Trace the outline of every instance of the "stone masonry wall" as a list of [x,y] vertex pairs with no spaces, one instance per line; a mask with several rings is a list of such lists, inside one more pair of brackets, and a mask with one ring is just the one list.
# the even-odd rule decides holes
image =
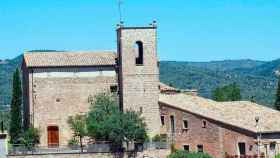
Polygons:
[[[175,118],[175,123],[176,129],[174,138],[176,149],[184,149],[183,146],[185,145],[189,145],[190,151],[197,151],[197,145],[203,145],[204,151],[208,153],[212,156],[216,158],[223,158],[226,153],[233,155],[238,155],[239,153],[238,146],[238,142],[246,142],[246,154],[251,155],[256,153],[256,146],[254,143],[254,137],[250,136],[245,133],[236,132],[236,129],[224,126],[224,125],[188,112],[178,109],[171,107],[167,105],[160,104],[160,110],[161,114],[165,119],[165,125],[161,127],[161,133],[167,135],[172,138],[171,129],[171,124],[170,117],[172,114]],[[186,129],[183,128],[183,120],[188,120],[188,128]],[[206,126],[207,127],[203,128],[203,121],[206,121]]]
[[[158,104],[159,94],[159,72],[157,64],[157,45],[156,28],[124,28],[126,27],[118,29],[118,49],[119,63],[120,69],[119,73],[121,96],[122,105],[124,110],[128,110],[131,109],[135,111],[142,111],[142,115],[145,119],[149,135],[154,135],[159,134],[160,129],[159,124],[159,108]],[[136,57],[137,51],[134,46],[137,41],[141,41],[143,44],[143,65],[136,65],[135,59]]]
[[33,87],[33,94],[29,94],[32,97],[33,103],[30,110],[31,110],[30,116],[34,126],[40,129],[41,135],[40,146],[48,146],[47,129],[48,126],[59,126],[59,145],[62,146],[67,145],[68,141],[72,136],[72,132],[68,125],[67,120],[69,117],[78,114],[82,114],[86,113],[89,109],[90,104],[88,100],[90,96],[95,97],[93,96],[102,92],[109,92],[112,85],[116,85],[116,77],[109,77],[100,75],[95,77],[89,78],[85,77],[79,78],[80,77],[66,78],[57,78],[53,77],[39,78],[34,77],[31,84]]

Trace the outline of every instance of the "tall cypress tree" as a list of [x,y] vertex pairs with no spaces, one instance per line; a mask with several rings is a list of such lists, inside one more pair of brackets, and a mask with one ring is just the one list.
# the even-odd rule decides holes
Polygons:
[[13,89],[12,94],[11,107],[10,116],[11,116],[9,132],[11,140],[11,143],[16,144],[19,137],[22,131],[22,90],[21,85],[20,72],[17,68],[13,75]]
[[275,109],[279,111],[280,111],[280,78],[279,76],[278,82],[278,86],[276,94],[276,99],[274,105]]

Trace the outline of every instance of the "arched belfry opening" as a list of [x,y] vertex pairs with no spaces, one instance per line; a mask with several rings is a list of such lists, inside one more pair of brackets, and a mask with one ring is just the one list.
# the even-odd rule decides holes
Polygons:
[[136,59],[135,57],[136,61],[136,65],[143,65],[143,42],[141,41],[136,41],[134,45],[135,52],[136,54]]

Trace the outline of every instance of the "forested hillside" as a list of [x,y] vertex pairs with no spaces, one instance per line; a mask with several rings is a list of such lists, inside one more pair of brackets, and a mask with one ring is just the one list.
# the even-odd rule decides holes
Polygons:
[[14,59],[10,60],[2,60],[2,62],[0,62],[0,105],[6,105],[10,104],[11,94],[11,89],[12,75],[16,68],[17,67],[19,67],[21,63],[22,56],[19,56]]
[[184,89],[198,89],[199,95],[206,97],[211,98],[211,94],[214,89],[218,87],[227,85],[233,83],[237,83],[240,87],[243,100],[254,100],[258,103],[270,106],[273,104],[276,90],[277,77],[275,72],[279,69],[280,64],[280,60],[275,60],[270,62],[266,62],[250,60],[227,60],[225,61],[203,62],[187,62],[165,61],[160,62],[160,79],[161,81],[176,87]]
[[[187,62],[165,61],[160,61],[160,80],[163,82],[182,89],[198,89],[199,95],[210,98],[212,92],[215,88],[236,82],[240,87],[242,96],[244,100],[251,100],[252,98],[258,102],[258,103],[270,106],[273,105],[277,79],[275,73],[279,69],[280,63],[280,59],[269,62],[250,60],[227,60],[223,61],[201,62]],[[12,60],[8,60],[0,62],[0,105],[10,104],[11,79],[12,74],[18,65],[19,67],[22,56],[20,56]]]

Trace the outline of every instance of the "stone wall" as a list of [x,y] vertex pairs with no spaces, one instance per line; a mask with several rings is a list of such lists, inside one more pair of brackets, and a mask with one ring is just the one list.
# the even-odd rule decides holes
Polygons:
[[[81,154],[77,153],[65,154],[62,153],[58,154],[46,154],[30,155],[26,155],[16,156],[10,155],[6,157],[10,158],[115,158],[115,155],[114,155],[110,153],[85,153]],[[161,158],[165,158],[170,154],[170,150],[146,150],[143,152],[139,152],[136,154],[136,158],[151,157]],[[125,154],[123,158],[128,158],[128,154]]]
[[[74,70],[69,68],[67,72],[63,69],[56,68],[58,69],[40,70],[36,70],[34,73],[30,74],[30,92],[29,98],[30,102],[30,121],[35,127],[40,129],[41,135],[40,146],[48,146],[48,139],[47,126],[59,126],[59,146],[67,145],[68,141],[72,137],[72,132],[68,125],[67,120],[69,117],[78,114],[82,114],[86,113],[89,109],[90,104],[89,101],[89,96],[93,97],[97,94],[103,92],[110,92],[110,86],[116,85],[116,77],[111,75],[110,76],[102,74],[96,75],[92,75],[94,70],[90,70],[89,73],[91,76],[84,76],[87,74],[83,74],[83,76],[69,76],[69,72]],[[56,72],[56,75],[46,74]],[[77,71],[80,72],[84,70],[82,69]],[[84,68],[88,71],[88,68]],[[64,76],[68,74],[68,77]]]
[[[223,158],[226,153],[232,155],[239,155],[238,142],[242,142],[246,143],[246,154],[251,155],[256,154],[257,147],[254,141],[254,136],[247,132],[233,127],[227,126],[223,124],[188,112],[165,105],[161,104],[160,109],[161,114],[165,119],[165,125],[161,127],[161,133],[166,134],[174,141],[177,149],[184,149],[184,145],[189,145],[190,151],[197,151],[197,145],[203,145],[203,150],[211,155],[216,158]],[[176,128],[173,138],[171,131],[171,124],[170,117],[172,114],[175,118],[175,124]],[[183,128],[183,120],[188,120],[188,128],[186,129]],[[203,121],[206,121],[206,125],[204,129],[203,125]]]

